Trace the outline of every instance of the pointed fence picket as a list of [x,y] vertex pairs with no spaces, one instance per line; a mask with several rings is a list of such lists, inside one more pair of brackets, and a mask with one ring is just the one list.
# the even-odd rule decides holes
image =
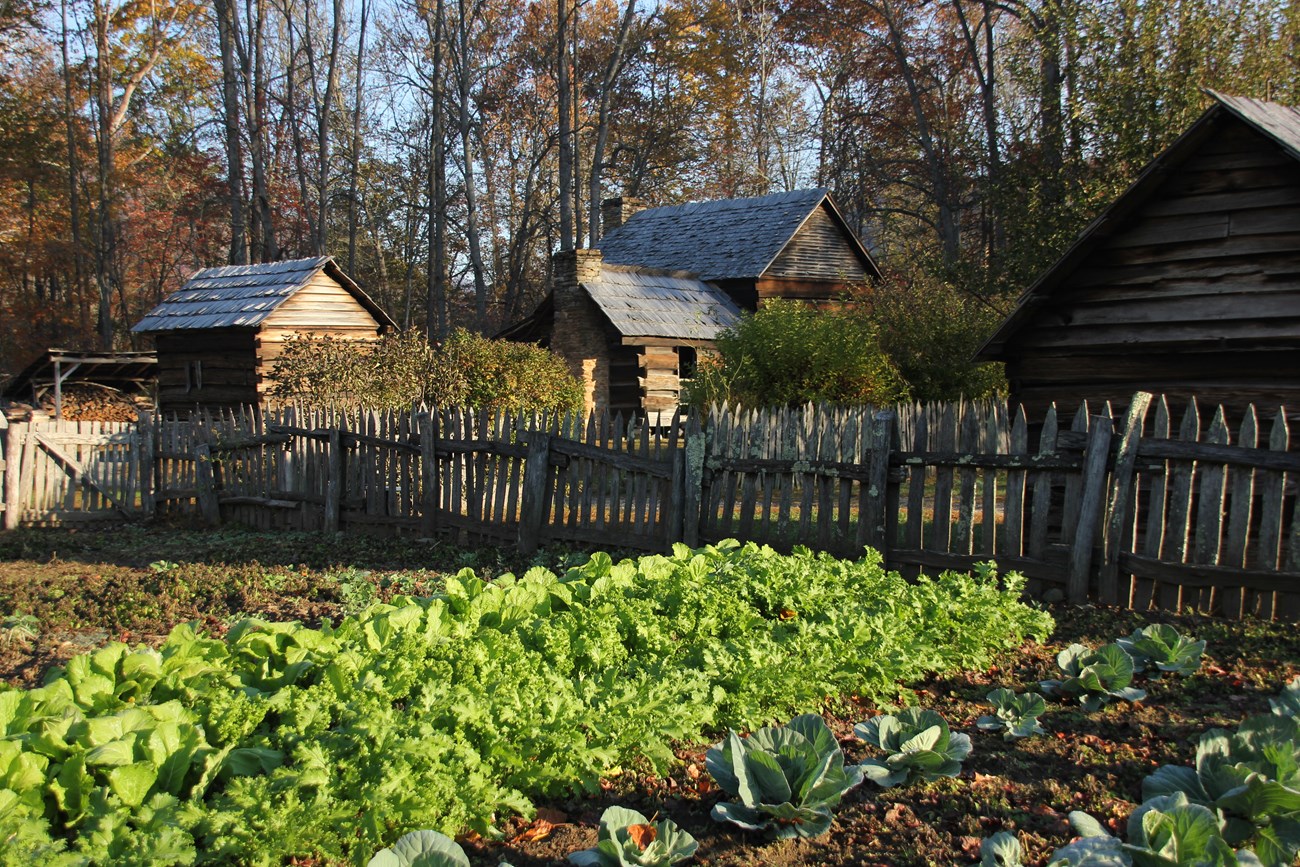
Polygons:
[[657,427],[620,416],[423,408],[375,413],[295,406],[200,412],[181,418],[145,415],[137,424],[15,423],[0,431],[4,526],[187,513],[212,524],[357,533],[408,533],[531,550],[548,541],[651,551],[736,537],[788,549],[799,544],[855,558],[870,546],[903,573],[969,568],[988,560],[1025,573],[1031,594],[1148,608],[1216,610],[1229,616],[1300,617],[1300,454],[1293,452],[1285,410],[1274,407],[1230,419],[1225,412],[1138,394],[1119,418],[1107,406],[1080,406],[1063,430],[1056,407],[1038,423],[995,403],[910,404],[891,408],[813,406],[759,410],[719,407]]

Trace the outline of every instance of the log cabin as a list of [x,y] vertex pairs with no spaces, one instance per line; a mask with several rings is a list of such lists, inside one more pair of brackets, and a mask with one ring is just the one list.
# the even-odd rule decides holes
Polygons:
[[1068,251],[1024,292],[1014,310],[979,351],[977,359],[1005,361],[1012,401],[1023,403],[1030,418],[1041,417],[1050,403],[1073,408],[1086,398],[1094,407],[1108,400],[1120,411],[1139,388],[1182,400],[1195,395],[1202,408],[1222,403],[1231,415],[1244,414],[1246,406],[1300,408],[1300,111],[1281,104],[1209,92],[1213,104],[1173,144],[1148,165],[1132,185],[1087,228]]
[[264,403],[273,384],[271,372],[285,342],[298,334],[373,341],[397,326],[385,312],[340,269],[331,256],[253,265],[209,268],[198,272],[135,325],[132,332],[154,336],[156,344],[159,410],[180,413],[198,407],[226,407]]
[[587,408],[667,420],[677,408],[683,378],[688,378],[701,354],[711,352],[717,333],[737,321],[741,310],[754,311],[769,298],[794,299],[820,306],[840,305],[864,284],[879,279],[881,273],[825,188],[771,195],[646,209],[632,197],[607,199],[602,205],[603,236],[595,249],[555,255],[551,291],[529,317],[499,333],[498,337],[546,345],[569,362],[571,370],[587,385]]

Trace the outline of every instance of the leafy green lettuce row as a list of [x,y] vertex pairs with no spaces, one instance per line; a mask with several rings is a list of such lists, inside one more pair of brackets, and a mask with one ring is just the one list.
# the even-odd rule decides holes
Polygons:
[[672,745],[724,727],[745,728],[819,708],[850,693],[881,701],[926,673],[985,666],[993,654],[1051,629],[1049,617],[1018,602],[1022,579],[983,572],[909,582],[884,572],[875,553],[855,563],[802,551],[784,557],[764,547],[728,543],[616,563],[602,553],[561,576],[540,569],[486,583],[467,570],[447,579],[442,593],[430,598],[399,598],[319,629],[249,620],[236,625],[223,640],[179,626],[157,652],[118,645],[73,660],[41,689],[0,691],[0,841],[0,864],[133,862],[278,864],[293,856],[359,862],[412,828],[492,833],[500,815],[531,812],[531,798],[597,786],[600,778],[630,767],[667,768]]

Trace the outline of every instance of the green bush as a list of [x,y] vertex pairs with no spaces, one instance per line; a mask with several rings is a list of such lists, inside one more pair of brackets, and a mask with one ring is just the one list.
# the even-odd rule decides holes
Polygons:
[[459,328],[441,345],[432,348],[421,333],[413,331],[391,334],[378,341],[355,341],[301,334],[287,341],[271,372],[275,383],[272,392],[277,399],[319,406],[394,409],[416,404],[529,411],[581,409],[582,387],[568,372],[562,360],[548,351],[534,345],[495,341]]
[[931,276],[918,274],[913,276],[893,275],[867,290],[872,319],[876,324],[879,347],[906,383],[912,399],[922,401],[943,401],[990,396],[1007,389],[1001,363],[975,363],[971,359],[1002,319],[1001,314],[991,306]]
[[685,388],[684,402],[699,407],[724,402],[753,407],[825,402],[851,404],[892,404],[907,396],[906,384],[880,348],[873,322],[858,309],[819,310],[795,301],[773,300],[717,337],[717,357],[702,360],[695,377]]

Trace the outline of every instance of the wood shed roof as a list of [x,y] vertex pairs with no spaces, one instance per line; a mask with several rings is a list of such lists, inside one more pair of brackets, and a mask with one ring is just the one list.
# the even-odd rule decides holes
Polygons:
[[623,338],[665,338],[689,341],[713,341],[720,331],[737,323],[740,315],[736,304],[721,290],[686,273],[604,263],[599,281],[588,281],[581,284]]
[[89,382],[119,387],[146,385],[157,375],[157,358],[155,353],[143,351],[101,352],[51,348],[42,353],[5,387],[4,396],[17,399],[40,395],[45,390],[54,386],[56,375],[61,383]]
[[1182,135],[1146,166],[1129,188],[1084,229],[1073,245],[1021,295],[1015,308],[975,355],[976,360],[1003,360],[1007,358],[1007,346],[1021,329],[1032,322],[1034,314],[1050,302],[1053,294],[1099,247],[1125,228],[1131,218],[1157,191],[1168,178],[1230,119],[1242,122],[1273,141],[1292,158],[1300,160],[1300,111],[1293,107],[1245,97],[1230,96],[1207,89],[1214,102]]
[[597,242],[606,262],[692,272],[704,280],[744,279],[761,277],[808,219],[824,202],[869,274],[879,276],[879,270],[834,203],[827,189],[816,188],[756,197],[683,204],[643,210],[632,215],[625,223]]
[[377,323],[388,328],[396,328],[391,318],[342,271],[331,256],[252,265],[208,268],[197,273],[179,289],[150,311],[131,331],[138,333],[148,333],[195,329],[256,328],[282,304],[323,270],[353,296],[375,319]]

